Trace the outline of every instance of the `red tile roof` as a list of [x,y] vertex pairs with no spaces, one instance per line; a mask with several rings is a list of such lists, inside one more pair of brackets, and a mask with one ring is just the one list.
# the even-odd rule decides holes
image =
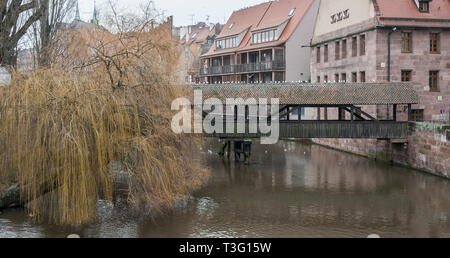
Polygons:
[[[210,31],[210,28],[208,27],[201,27],[203,28],[199,28],[192,30],[192,32],[188,35],[188,40],[186,43],[186,34],[183,38],[180,43],[183,45],[190,45],[193,43],[197,43],[201,44],[204,43],[209,35]],[[194,37],[195,34],[195,39]]]
[[[267,2],[255,6],[242,9],[234,12],[229,19],[224,27],[222,31],[217,38],[222,38],[240,34],[241,33],[251,27],[256,26],[260,22],[268,7],[270,6],[271,2]],[[231,23],[233,25],[230,30]]]
[[380,25],[405,26],[443,27],[450,27],[450,0],[433,0],[429,2],[430,9],[429,13],[420,12],[414,0],[375,0],[379,7],[380,14],[377,18]]
[[[212,47],[204,56],[211,56],[257,48],[277,46],[282,44],[288,40],[294,32],[307,12],[310,8],[314,0],[280,0],[276,1],[272,1],[236,11],[232,14],[218,38],[218,39],[236,35],[248,30],[245,35],[241,43],[237,48],[216,50],[214,44]],[[279,26],[287,21],[288,22],[283,32],[276,41],[253,45],[251,41],[252,31],[266,29]],[[295,7],[295,11],[291,17],[288,16],[290,12]],[[233,24],[232,28],[230,30],[230,24]]]

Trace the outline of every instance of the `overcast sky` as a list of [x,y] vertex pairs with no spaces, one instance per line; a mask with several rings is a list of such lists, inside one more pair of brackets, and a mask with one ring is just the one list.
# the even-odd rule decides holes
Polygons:
[[[206,21],[206,17],[210,16],[209,21],[213,23],[221,22],[222,23],[226,22],[233,11],[259,3],[269,1],[267,0],[154,0],[156,9],[164,11],[165,16],[173,15],[175,24],[176,26],[185,25],[190,25],[194,19],[194,23],[200,21]],[[88,21],[92,18],[94,0],[79,0],[81,17],[83,20]],[[136,8],[137,9],[141,4],[146,2],[146,0],[114,0],[117,1],[122,10],[127,10],[131,11]],[[106,7],[108,0],[96,0],[97,6],[99,10]]]

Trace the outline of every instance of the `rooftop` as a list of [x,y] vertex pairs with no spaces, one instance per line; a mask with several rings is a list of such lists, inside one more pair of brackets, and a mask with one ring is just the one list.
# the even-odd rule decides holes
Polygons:
[[[205,42],[210,34],[211,30],[210,31],[210,27],[206,26],[204,27],[198,28],[194,28],[190,33],[184,36],[180,43],[183,45],[190,45],[194,43],[199,43],[201,44]],[[188,37],[187,41],[186,38],[186,37]]]
[[438,0],[424,1],[429,3],[429,12],[420,12],[417,4],[423,1],[407,0],[373,0],[375,4],[376,8],[378,8],[379,16],[377,16],[378,23],[381,25],[392,26],[412,26],[435,27],[450,27],[450,0]]
[[[234,48],[217,50],[214,44],[205,56],[210,56],[262,47],[267,47],[276,46],[284,43],[290,38],[311,6],[314,0],[279,0],[277,1],[271,1],[236,11],[232,14],[224,28],[217,38],[222,39],[234,36],[243,35],[243,39],[238,46]],[[282,31],[279,32],[279,36],[277,40],[260,44],[252,44],[252,32],[267,29],[281,27]],[[285,27],[281,26],[286,23]]]
[[245,99],[252,98],[258,99],[263,98],[280,98],[280,104],[299,105],[375,105],[398,104],[415,104],[419,103],[419,97],[416,91],[414,91],[412,85],[407,83],[363,83],[313,84],[291,83],[275,83],[273,84],[227,84],[197,85],[193,88],[202,90],[204,98],[217,98],[224,102],[229,98],[241,98]]

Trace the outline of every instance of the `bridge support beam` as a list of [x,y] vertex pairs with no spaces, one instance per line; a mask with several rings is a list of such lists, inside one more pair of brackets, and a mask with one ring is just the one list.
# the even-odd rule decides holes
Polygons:
[[252,146],[252,141],[250,140],[233,140],[233,141],[225,139],[225,141],[222,146],[219,152],[219,156],[225,157],[225,153],[228,159],[232,158],[231,157],[231,146],[233,143],[233,149],[235,156],[235,161],[237,162],[241,161],[241,157],[243,156],[245,164],[249,164],[250,162]]
[[234,141],[234,148],[235,158],[236,162],[239,162],[241,160],[241,156],[244,156],[244,161],[246,165],[250,164],[251,153],[252,145],[252,141],[250,140],[245,140],[241,141]]
[[218,154],[220,156],[224,157],[226,153],[227,158],[230,158],[231,156],[231,141],[225,141],[221,149]]

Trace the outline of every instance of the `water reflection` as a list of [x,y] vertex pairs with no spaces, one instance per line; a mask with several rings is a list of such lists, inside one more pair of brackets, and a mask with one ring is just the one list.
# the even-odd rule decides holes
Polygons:
[[[85,237],[347,237],[366,237],[370,234],[378,234],[384,237],[450,237],[450,225],[448,219],[450,210],[449,181],[403,168],[390,166],[370,161],[364,158],[327,149],[319,146],[295,142],[282,142],[273,146],[254,146],[251,166],[220,159],[209,150],[217,150],[220,144],[214,141],[205,146],[205,163],[213,169],[213,176],[210,183],[198,192],[184,205],[167,216],[153,220],[140,220],[129,216],[125,213],[104,204],[99,222],[81,229],[76,232]],[[73,232],[55,227],[30,225],[20,212],[8,212],[0,216],[0,236],[8,237],[21,236],[39,237],[46,236],[59,236]]]

